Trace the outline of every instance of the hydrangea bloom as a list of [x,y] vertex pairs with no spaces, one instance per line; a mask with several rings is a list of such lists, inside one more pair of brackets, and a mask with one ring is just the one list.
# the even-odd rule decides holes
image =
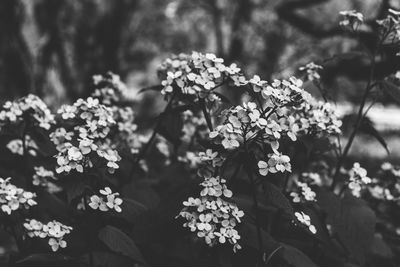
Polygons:
[[32,238],[34,237],[45,238],[49,238],[48,242],[53,252],[57,251],[60,247],[64,249],[67,245],[67,243],[64,239],[65,236],[71,232],[73,228],[65,225],[59,222],[54,220],[47,223],[48,224],[43,224],[43,223],[34,219],[27,219],[23,226],[26,230],[28,236]]
[[375,178],[371,179],[371,183],[366,185],[369,193],[375,199],[393,202],[400,204],[400,168],[391,164],[391,163],[386,162],[382,164],[381,169],[378,173],[380,175],[379,179]]
[[[6,146],[12,153],[17,154],[22,156],[24,153],[23,141],[20,139],[16,139],[9,141],[9,142]],[[28,135],[25,135],[25,145],[28,153],[32,156],[36,156],[37,154],[38,146],[34,140]]]
[[312,223],[311,225],[311,220],[310,216],[306,214],[303,212],[295,212],[295,215],[298,221],[299,222],[307,227],[312,234],[316,234],[317,232],[316,228]]
[[0,126],[11,123],[18,123],[24,121],[26,117],[29,117],[31,122],[36,126],[48,130],[54,122],[54,117],[50,111],[45,103],[38,97],[32,94],[27,95],[29,96],[24,97],[12,102],[8,100],[3,106],[3,108],[0,112]]
[[226,81],[232,82],[236,86],[240,86],[246,84],[245,78],[241,73],[240,69],[234,63],[229,66],[224,65],[224,60],[210,53],[204,54],[197,52],[192,52],[192,55],[180,54],[167,59],[163,62],[159,68],[159,71],[163,77],[162,86],[163,86],[162,93],[167,95],[172,93],[174,91],[174,87],[178,88],[181,93],[191,95],[197,95],[201,97],[207,97],[212,100],[216,99],[212,91]]
[[320,76],[319,71],[323,69],[323,67],[314,63],[315,62],[311,62],[303,66],[302,66],[298,69],[301,71],[302,71],[306,72],[307,76],[307,78],[309,81],[320,80],[321,77]]
[[108,106],[123,102],[126,98],[128,89],[125,84],[121,81],[120,76],[115,74],[111,72],[107,72],[107,74],[103,75],[93,75],[93,83],[96,88],[91,97],[98,99],[103,104]]
[[204,181],[201,183],[202,189],[198,198],[191,197],[186,201],[183,202],[184,207],[177,217],[181,217],[185,219],[184,227],[188,228],[193,232],[197,232],[197,236],[204,239],[207,245],[213,246],[219,243],[222,244],[228,242],[233,245],[233,249],[235,252],[242,247],[238,243],[240,236],[238,232],[235,228],[241,221],[241,219],[244,215],[243,211],[239,210],[237,206],[226,200],[232,197],[232,191],[227,188],[225,180],[219,177],[215,177],[211,176],[213,167],[212,164],[219,165],[216,160],[219,156],[214,152],[208,150],[200,156],[208,168],[205,172],[200,171],[198,175],[203,175]]
[[35,200],[36,194],[28,191],[26,191],[21,188],[19,188],[14,185],[10,183],[11,178],[4,179],[0,177],[0,204],[1,210],[5,213],[9,215],[14,211],[19,210],[17,209],[23,208],[27,209],[37,204]]
[[309,201],[316,201],[316,193],[310,188],[308,184],[303,182],[297,181],[295,181],[296,189],[296,191],[291,192],[290,195],[291,196],[293,197],[293,202],[296,203],[301,203]]
[[282,173],[287,171],[291,173],[291,168],[290,159],[289,157],[280,153],[270,153],[272,154],[268,154],[268,162],[262,161],[262,160],[258,162],[259,173],[264,176],[268,174],[269,172],[273,173],[282,172]]
[[343,27],[352,30],[356,30],[359,25],[363,23],[364,19],[364,17],[361,13],[354,10],[349,10],[345,11],[342,11],[338,13],[343,17],[339,24]]
[[381,29],[381,32],[384,44],[399,44],[400,40],[400,11],[392,10],[394,9],[389,9],[386,18],[377,21],[378,24]]
[[105,187],[105,188],[99,191],[101,196],[97,195],[90,196],[90,200],[89,205],[92,209],[96,210],[98,209],[101,211],[105,211],[114,210],[117,212],[121,212],[122,210],[120,206],[123,202],[123,200],[117,196],[119,196],[119,193],[115,192],[114,194],[109,187]]
[[351,192],[354,196],[359,197],[363,186],[372,182],[371,178],[367,176],[367,171],[363,168],[361,167],[359,163],[354,163],[353,167],[349,172],[349,180],[348,187],[351,191]]
[[48,192],[53,193],[61,191],[62,189],[53,182],[57,180],[53,171],[45,169],[43,166],[36,166],[34,167],[35,173],[33,176],[32,184],[36,186],[39,186],[45,188]]
[[93,157],[97,156],[105,161],[108,171],[111,173],[120,166],[116,163],[121,159],[118,153],[114,148],[111,141],[108,137],[112,126],[116,124],[111,110],[105,106],[100,104],[98,100],[90,97],[87,100],[79,99],[71,106],[62,106],[58,111],[64,121],[73,125],[72,128],[67,129],[62,127],[56,129],[50,136],[58,151],[57,162],[59,166],[56,170],[57,173],[68,172],[75,170],[79,172],[83,172],[85,167],[89,168],[93,167]]

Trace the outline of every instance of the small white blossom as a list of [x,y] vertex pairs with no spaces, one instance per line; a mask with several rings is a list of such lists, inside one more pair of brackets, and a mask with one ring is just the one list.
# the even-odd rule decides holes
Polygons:
[[52,124],[54,124],[54,116],[50,111],[45,103],[38,97],[32,94],[27,95],[29,96],[24,97],[12,102],[8,100],[3,106],[3,108],[0,112],[0,126],[3,126],[7,124],[18,123],[24,121],[26,117],[29,117],[34,126],[37,126],[46,130],[49,130]]
[[349,180],[348,187],[351,191],[352,194],[357,197],[360,197],[361,189],[362,191],[363,186],[372,182],[371,178],[367,176],[367,172],[366,169],[362,168],[359,163],[354,163],[353,167],[349,172]]
[[123,200],[117,196],[120,194],[116,192],[112,194],[112,190],[108,187],[105,187],[105,188],[99,191],[101,195],[93,195],[90,197],[90,201],[88,205],[93,209],[95,210],[100,209],[98,210],[106,212],[104,211],[114,210],[117,212],[121,212],[122,210],[120,206],[123,202]]
[[71,232],[73,228],[65,225],[55,220],[51,221],[46,224],[41,223],[41,222],[34,219],[27,219],[23,225],[26,230],[29,237],[49,238],[48,243],[52,250],[52,251],[56,252],[60,247],[64,249],[67,245],[67,243],[64,239],[65,236]]
[[345,11],[342,11],[338,13],[343,17],[339,24],[343,27],[347,29],[354,30],[356,30],[358,26],[362,24],[364,20],[364,16],[361,13],[354,10],[349,10]]
[[0,205],[1,211],[9,215],[13,212],[21,208],[29,209],[31,207],[37,204],[35,200],[36,194],[28,191],[26,191],[21,188],[19,188],[14,185],[10,183],[11,178],[4,179],[0,177]]
[[303,212],[295,212],[295,215],[298,221],[299,222],[307,227],[312,234],[316,234],[317,231],[315,226],[311,224],[311,220],[310,216],[309,216]]

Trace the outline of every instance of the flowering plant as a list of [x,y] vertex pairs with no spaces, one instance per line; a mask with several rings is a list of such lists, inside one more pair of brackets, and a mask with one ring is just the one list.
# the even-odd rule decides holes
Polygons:
[[[0,129],[5,138],[3,143],[8,169],[6,179],[0,178],[0,233],[14,245],[9,254],[9,265],[21,263],[31,267],[50,262],[71,266],[166,266],[165,262],[178,266],[368,266],[378,258],[396,262],[394,254],[400,247],[396,242],[389,243],[387,234],[400,235],[400,221],[385,218],[382,209],[397,209],[400,202],[399,168],[386,162],[373,178],[359,162],[348,164],[348,154],[355,136],[366,116],[365,103],[370,91],[386,80],[396,80],[398,75],[380,80],[371,73],[353,130],[342,149],[342,122],[337,113],[335,103],[328,102],[323,89],[322,100],[307,92],[308,84],[293,75],[267,81],[256,75],[248,78],[235,63],[228,64],[213,54],[193,52],[170,57],[158,67],[162,85],[154,87],[166,101],[165,109],[149,125],[141,122],[128,88],[117,75],[111,73],[93,76],[93,93],[88,97],[60,107],[54,116],[42,100],[32,94],[18,100],[6,102],[0,112]],[[398,41],[399,13],[390,9],[387,18],[377,22],[380,37],[378,48]],[[355,34],[365,19],[357,11],[344,11],[341,26]],[[306,79],[322,89],[323,66],[310,63],[298,69],[306,74]],[[225,92],[241,89],[244,93],[240,103],[232,104]],[[373,68],[378,50],[371,58]]]

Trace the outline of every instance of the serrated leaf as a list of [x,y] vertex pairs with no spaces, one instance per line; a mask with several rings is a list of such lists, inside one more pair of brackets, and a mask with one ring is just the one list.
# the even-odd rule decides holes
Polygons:
[[289,264],[296,267],[317,267],[317,265],[306,255],[298,249],[289,245],[284,244],[280,252],[284,260]]
[[148,210],[146,206],[139,202],[135,200],[131,199],[123,198],[123,202],[121,206],[122,211],[116,215],[125,219],[129,222],[134,223],[137,218],[144,212]]
[[277,208],[282,210],[283,212],[291,217],[292,217],[294,213],[293,208],[288,199],[281,191],[278,187],[273,184],[269,182],[265,181],[264,184],[264,188],[265,192],[262,196],[262,201],[261,203],[267,206],[273,206]]
[[365,202],[350,195],[347,195],[342,199],[330,192],[323,192],[317,195],[318,204],[327,212],[327,220],[332,226],[333,232],[337,233],[344,245],[353,256],[363,266],[365,262],[365,258],[372,244],[374,235],[376,219],[374,212],[369,208]]
[[[258,232],[257,226],[255,224],[248,222],[244,222],[240,227],[240,236],[241,234],[240,244],[251,247],[258,250],[259,249]],[[261,238],[263,245],[264,252],[268,255],[270,253],[277,249],[280,245],[279,243],[264,230],[260,229]]]
[[142,255],[138,248],[132,239],[120,230],[112,226],[108,225],[100,230],[98,236],[101,241],[112,251],[128,257],[140,263],[145,263]]

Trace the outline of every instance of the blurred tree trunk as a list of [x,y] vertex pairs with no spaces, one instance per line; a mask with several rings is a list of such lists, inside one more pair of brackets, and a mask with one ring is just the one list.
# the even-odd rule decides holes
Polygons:
[[32,92],[34,87],[33,85],[32,58],[27,47],[22,34],[23,6],[20,1],[12,0],[1,0],[0,3],[0,52],[1,56],[0,67],[0,88],[2,96],[8,98],[14,98]]

